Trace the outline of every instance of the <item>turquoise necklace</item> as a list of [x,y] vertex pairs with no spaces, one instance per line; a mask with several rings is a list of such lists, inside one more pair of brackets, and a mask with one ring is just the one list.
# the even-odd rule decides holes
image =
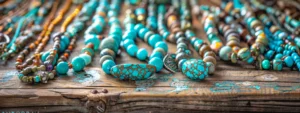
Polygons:
[[[98,49],[100,41],[100,39],[98,35],[102,32],[103,28],[105,25],[105,17],[108,4],[106,0],[99,2],[96,0],[92,0],[87,3],[84,6],[81,11],[79,18],[76,19],[73,23],[73,24],[67,29],[71,31],[65,33],[66,35],[65,37],[77,35],[75,34],[82,30],[83,30],[84,26],[90,17],[91,17],[95,10],[97,10],[92,20],[92,25],[88,27],[84,34],[85,41],[85,47],[81,50],[81,54],[73,58],[72,59],[70,63],[67,62],[67,59],[63,58],[59,61],[56,67],[56,72],[57,70],[58,75],[64,75],[72,68],[75,72],[79,72],[83,70],[85,66],[90,64],[92,60],[92,56],[94,55],[96,50]],[[68,47],[68,50],[72,48],[73,47]],[[72,32],[75,31],[77,32]],[[66,57],[68,56],[63,56]]]
[[[135,17],[139,18],[141,18],[137,20],[141,22],[145,22],[144,17],[146,15],[146,11],[144,7],[140,7],[135,10],[136,17],[131,9],[127,11],[127,15],[124,21],[124,25],[126,29],[126,30],[122,38],[122,46],[131,57],[136,57],[140,60],[144,61],[148,59],[149,59],[148,64],[125,64],[115,65],[115,63],[110,59],[104,57],[102,58],[107,60],[102,63],[102,68],[106,74],[110,74],[116,78],[118,78],[121,80],[142,80],[147,79],[155,72],[159,72],[163,67],[163,63],[162,59],[165,53],[166,53],[164,49],[163,49],[161,45],[163,44],[166,46],[165,42],[163,42],[161,36],[158,34],[156,34],[148,28],[143,25],[142,23],[136,24],[135,23]],[[134,40],[136,40],[136,34],[138,34],[138,37],[142,40],[147,43],[152,47],[154,48],[153,52],[151,53],[150,57],[148,57],[148,53],[146,49],[142,48],[138,49],[137,45],[135,44]],[[155,24],[155,19],[153,20],[148,20],[147,24],[148,23],[152,23],[149,25],[153,25],[154,22]],[[100,62],[103,61],[101,57]],[[101,45],[104,44],[102,41]]]

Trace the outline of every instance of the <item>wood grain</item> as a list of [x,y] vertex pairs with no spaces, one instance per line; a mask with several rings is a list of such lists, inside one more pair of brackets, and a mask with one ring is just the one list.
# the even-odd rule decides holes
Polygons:
[[[7,112],[27,111],[36,112],[131,112],[135,113],[146,112],[159,112],[163,113],[170,112],[220,112],[295,112],[300,112],[300,76],[299,72],[284,69],[284,71],[263,71],[255,70],[253,66],[241,63],[233,64],[218,60],[217,70],[215,74],[202,81],[193,81],[179,73],[172,74],[165,70],[152,76],[149,80],[139,81],[121,81],[103,73],[99,65],[99,53],[97,51],[92,63],[87,67],[84,72],[79,73],[69,72],[68,76],[60,76],[51,81],[47,84],[40,84],[32,85],[21,83],[15,75],[14,63],[14,59],[10,60],[6,66],[0,66],[0,111]],[[130,57],[123,49],[121,53],[116,60],[117,64],[126,63],[145,63]],[[194,25],[198,36],[206,41],[205,35],[202,29],[200,22],[194,19]],[[79,52],[83,46],[83,38],[81,34],[81,38],[77,41],[77,46],[71,56],[71,58],[80,54]],[[145,47],[148,51],[152,51],[151,47],[139,40],[137,43],[139,47]],[[169,44],[169,53],[174,53],[177,47],[173,44]],[[51,39],[45,50],[51,48],[53,43]],[[200,4],[210,4],[206,1],[200,1]],[[194,57],[199,58],[194,50]],[[124,13],[122,13],[120,18],[124,18]],[[124,6],[122,11],[129,7]],[[213,2],[221,2],[217,0]]]

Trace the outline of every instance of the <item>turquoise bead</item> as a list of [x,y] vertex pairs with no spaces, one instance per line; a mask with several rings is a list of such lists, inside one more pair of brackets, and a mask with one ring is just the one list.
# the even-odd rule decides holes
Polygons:
[[136,36],[136,32],[134,31],[126,31],[123,36],[122,38],[123,40],[128,39],[135,40]]
[[243,48],[239,50],[237,54],[239,58],[243,60],[243,61],[247,61],[249,57],[250,58],[251,57],[251,53],[249,49],[250,48]]
[[86,46],[88,43],[92,43],[94,46],[94,50],[97,50],[99,47],[100,41],[98,37],[96,36],[98,35],[85,35],[84,39],[85,37],[85,42]]
[[230,60],[230,54],[228,54],[232,52],[232,50],[230,46],[225,46],[221,48],[219,52],[219,55],[221,59],[226,61]]
[[208,67],[207,67],[205,62],[203,60],[197,59],[190,59],[186,61],[185,61],[183,65],[182,66],[181,70],[183,74],[187,76],[189,78],[193,80],[204,80],[208,75]]
[[70,41],[71,40],[67,37],[63,35],[61,39],[61,41],[65,42],[66,45],[69,45]]
[[147,28],[142,28],[138,33],[138,35],[141,39],[144,38],[145,34],[149,31],[151,31]]
[[163,63],[162,59],[155,57],[153,58],[151,58],[149,62],[149,64],[155,66],[156,68],[156,72],[159,72],[163,67]]
[[126,48],[130,45],[132,44],[136,44],[135,43],[132,39],[125,39],[123,42],[123,47]]
[[24,75],[25,74],[19,73],[18,76],[19,79],[23,79],[22,78]]
[[90,55],[86,54],[83,54],[79,55],[79,57],[83,58],[85,62],[85,65],[87,65],[91,63],[91,59],[92,59]]
[[116,54],[117,53],[119,46],[119,45],[115,39],[111,37],[106,37],[108,38],[104,38],[101,42],[100,46],[100,50],[104,50],[102,49],[106,48],[113,50]]
[[68,63],[63,61],[64,62],[59,62],[56,67],[56,70],[58,74],[62,74],[63,75],[67,74],[68,70],[69,70],[69,66]]
[[85,62],[83,58],[79,57],[76,57],[72,59],[71,63],[74,71],[82,71],[83,70],[85,66]]
[[278,54],[276,54],[275,59],[280,59],[284,56],[280,53]]
[[291,56],[288,56],[284,58],[284,61],[287,67],[292,67],[294,63],[294,62]]
[[51,54],[50,53],[49,51],[45,52],[44,52],[41,57],[42,62],[45,62],[47,57]]
[[279,71],[283,69],[283,62],[279,59],[274,59],[273,62],[273,70],[278,70]]
[[162,36],[164,40],[166,40],[170,34],[170,32],[164,32]]
[[39,77],[38,75],[34,77],[34,82],[38,83],[39,82],[41,81],[40,75]]
[[131,56],[134,57],[136,54],[138,50],[138,47],[134,44],[129,45],[126,49],[127,53]]
[[134,28],[135,31],[138,32],[143,28],[146,27],[142,24],[136,24]]
[[115,67],[115,62],[112,60],[105,60],[102,65],[102,69],[106,74],[110,74],[110,70],[114,65]]
[[275,51],[271,50],[267,51],[267,53],[265,54],[265,58],[270,59],[268,60],[272,59],[275,54]]
[[251,58],[248,58],[247,62],[248,64],[252,64],[254,62],[254,58],[253,57],[249,57]]
[[168,47],[167,43],[163,41],[160,41],[155,44],[155,48],[159,48],[157,47],[163,48],[165,52],[168,52]]
[[152,52],[150,56],[150,59],[152,59],[156,57],[156,58],[163,59],[164,56],[163,55],[161,52]]
[[270,68],[270,61],[266,59],[262,61],[262,65],[261,63],[263,69],[265,70],[269,70]]
[[140,60],[146,60],[146,59],[148,55],[148,51],[144,48],[142,48],[138,50],[137,53],[137,58]]
[[110,70],[111,76],[112,74],[115,78],[119,78],[121,80],[144,80],[149,78],[155,71],[155,66],[150,65],[146,64],[120,64],[122,65],[117,65],[112,67]]
[[150,36],[148,43],[149,43],[151,47],[154,47],[157,42],[162,41],[162,37],[158,34],[153,34],[155,35]]
[[64,52],[64,51],[67,47],[68,46],[64,43],[66,42],[60,41],[60,45],[59,50],[60,53]]

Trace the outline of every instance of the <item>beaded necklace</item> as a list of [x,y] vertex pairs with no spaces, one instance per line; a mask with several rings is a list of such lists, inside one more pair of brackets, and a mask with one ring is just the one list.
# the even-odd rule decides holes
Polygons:
[[20,37],[16,39],[15,43],[11,46],[7,52],[2,55],[1,54],[2,60],[6,61],[7,60],[19,51],[22,50],[25,45],[25,44],[29,43],[30,39],[31,41],[33,37],[36,37],[36,34],[40,33],[43,30],[41,26],[40,25],[43,21],[45,16],[47,15],[49,10],[51,9],[54,2],[53,0],[49,1],[43,5],[45,6],[39,8],[37,17],[34,16],[32,20],[34,19],[34,25],[29,26],[24,32],[22,32]]
[[[92,20],[93,23],[89,26],[85,32],[84,37],[85,39],[84,44],[85,42],[85,47],[81,50],[81,54],[80,55],[73,58],[72,57],[71,63],[68,64],[66,59],[65,59],[58,63],[56,70],[58,74],[65,74],[68,72],[69,68],[74,68],[72,69],[76,72],[83,71],[84,67],[90,64],[92,60],[92,56],[94,56],[96,50],[99,48],[100,40],[102,37],[98,34],[102,33],[103,29],[105,25],[105,18],[108,4],[107,0],[104,0],[98,3],[98,1],[94,0],[89,2],[84,9],[84,10],[88,12],[84,12],[87,18],[90,18],[94,11],[97,9],[97,10]],[[79,22],[84,23],[88,20],[88,19]],[[87,10],[87,8],[90,8],[94,10]],[[66,58],[68,58],[67,55]]]
[[[167,25],[170,30],[171,28],[172,34],[168,36],[170,37],[168,41],[176,42],[177,44],[177,48],[176,55],[167,55],[164,59],[174,63],[175,62],[177,63],[176,67],[172,67],[172,68],[182,72],[184,75],[191,79],[196,80],[201,80],[205,79],[208,75],[210,73],[211,75],[214,71],[216,62],[212,62],[212,60],[209,60],[209,62],[204,62],[203,60],[199,59],[190,58],[189,56],[192,54],[190,50],[188,50],[188,42],[192,42],[191,43],[196,50],[197,52],[198,50],[201,57],[209,57],[212,52],[211,53],[211,48],[200,39],[195,37],[195,34],[192,32],[191,27],[191,16],[189,10],[188,11],[187,1],[184,0],[180,2],[182,3],[172,3],[175,4],[181,4],[180,9],[181,20],[181,24],[180,21],[177,16],[176,11],[176,9],[170,8],[167,14],[166,13]],[[164,66],[168,67],[168,62],[166,62]],[[204,56],[204,54],[207,54],[207,56]]]
[[[26,60],[24,64],[22,64],[23,60],[25,57],[25,55],[19,59],[17,59],[16,66],[20,73],[18,75],[19,79],[23,82],[30,83],[37,83],[41,82],[43,83],[47,83],[48,79],[53,79],[56,71],[52,71],[53,65],[55,63],[58,56],[56,52],[60,48],[59,44],[60,38],[56,35],[54,35],[54,46],[50,53],[48,55],[44,53],[43,54],[41,59],[40,59],[41,57],[40,53],[50,38],[50,35],[56,25],[57,24],[62,20],[63,16],[67,11],[70,8],[71,2],[72,4],[71,0],[67,0],[63,7],[59,12],[56,18],[53,19],[50,24],[45,30],[44,35],[42,31],[42,36],[44,36],[43,40],[42,38],[42,43],[38,43],[36,44],[30,45],[28,49],[23,51],[27,51],[28,55],[30,50],[33,51],[35,46],[37,45],[37,47],[33,56]],[[31,63],[34,63],[34,66],[28,67]],[[40,65],[40,60],[45,64]],[[47,56],[46,59],[42,59],[44,58],[43,56]],[[32,76],[30,75],[35,74]]]

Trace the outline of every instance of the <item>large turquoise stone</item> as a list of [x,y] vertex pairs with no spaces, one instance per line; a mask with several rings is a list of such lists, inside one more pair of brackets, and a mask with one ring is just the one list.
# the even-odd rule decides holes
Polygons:
[[183,74],[187,76],[189,78],[195,80],[204,80],[208,75],[208,68],[203,60],[197,59],[190,59],[185,62],[184,63],[182,66],[181,70]]
[[117,65],[112,67],[110,70],[111,76],[112,74],[115,78],[119,78],[121,80],[141,80],[148,79],[156,70],[155,71],[155,66],[150,65],[146,64],[120,64],[122,65]]

